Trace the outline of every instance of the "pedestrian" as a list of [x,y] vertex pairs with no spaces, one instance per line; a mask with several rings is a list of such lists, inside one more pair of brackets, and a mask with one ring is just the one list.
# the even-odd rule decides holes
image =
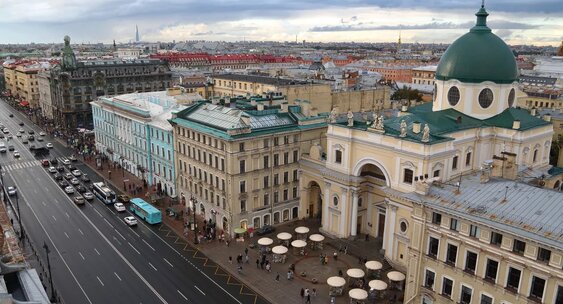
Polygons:
[[301,288],[300,292],[300,296],[301,296],[303,302],[304,296],[304,288]]
[[237,268],[238,273],[241,274],[242,272],[242,267],[240,264]]
[[280,276],[278,272],[275,279],[278,283],[279,282],[279,278]]
[[358,264],[360,264],[361,266],[363,259],[363,258],[359,256],[358,259]]
[[343,273],[341,269],[338,271],[338,276],[343,277]]
[[337,252],[334,252],[333,255],[334,260],[337,261],[338,260],[338,256]]
[[309,293],[306,297],[306,301],[305,302],[306,304],[310,304],[311,302],[311,296]]
[[328,264],[328,256],[325,255],[324,258],[324,264]]
[[314,287],[312,290],[312,296],[315,297],[316,297],[316,290]]
[[368,242],[369,240],[369,234],[366,233],[365,237],[365,241]]
[[344,248],[344,254],[347,254],[347,249],[348,249],[346,245]]
[[292,278],[292,274],[291,270],[288,270],[287,275],[287,280],[291,280]]
[[304,292],[304,296],[307,297],[310,295],[310,292],[308,288],[306,288]]
[[248,247],[246,247],[245,250],[245,254],[248,255]]
[[256,260],[256,265],[259,270],[260,267],[260,261],[258,257]]
[[229,256],[228,259],[229,259],[229,263],[232,264],[232,256]]
[[269,272],[271,272],[271,266],[268,262],[266,265],[266,270]]
[[265,261],[263,260],[260,262],[260,266],[263,271],[264,267]]
[[248,264],[249,262],[249,257],[247,254],[245,257],[245,263]]

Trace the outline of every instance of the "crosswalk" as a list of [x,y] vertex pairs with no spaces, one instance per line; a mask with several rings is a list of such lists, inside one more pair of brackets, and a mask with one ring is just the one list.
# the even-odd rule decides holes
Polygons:
[[2,166],[2,170],[6,172],[8,172],[39,166],[41,166],[41,162],[38,160],[33,160],[31,161],[22,161],[5,164]]

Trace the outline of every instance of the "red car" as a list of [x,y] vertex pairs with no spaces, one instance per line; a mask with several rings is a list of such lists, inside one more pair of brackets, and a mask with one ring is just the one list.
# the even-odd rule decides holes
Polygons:
[[49,160],[45,159],[44,158],[41,162],[42,165],[46,167],[48,167],[50,164]]

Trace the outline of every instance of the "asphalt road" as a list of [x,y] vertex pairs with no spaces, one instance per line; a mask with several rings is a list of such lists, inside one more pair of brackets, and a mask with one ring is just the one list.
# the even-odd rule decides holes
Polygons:
[[[119,213],[111,206],[106,205],[96,199],[81,206],[73,204],[72,197],[78,193],[67,195],[35,157],[15,134],[21,128],[27,131],[33,128],[38,138],[40,129],[4,102],[0,102],[0,123],[4,124],[15,137],[6,144],[13,144],[22,156],[17,160],[11,151],[0,154],[5,186],[15,185],[18,189],[18,200],[26,233],[37,248],[42,248],[43,242],[49,246],[54,285],[65,303],[267,303],[262,298],[242,293],[240,287],[217,279],[212,272],[201,265],[201,259],[182,252],[177,244],[165,238],[156,226],[151,226],[139,220],[139,225],[131,228],[124,223],[123,217],[130,215],[128,211]],[[55,145],[47,159],[68,157],[72,152],[46,135],[45,141]],[[80,162],[75,162],[76,167],[88,175],[94,182],[102,180],[97,174]],[[46,258],[44,251],[39,251],[44,263]],[[26,123],[23,127],[18,126],[19,121]],[[7,116],[13,112],[13,119]]]

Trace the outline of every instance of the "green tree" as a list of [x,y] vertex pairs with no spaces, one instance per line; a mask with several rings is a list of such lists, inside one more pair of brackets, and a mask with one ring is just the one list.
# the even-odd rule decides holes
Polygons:
[[406,88],[408,87],[404,86],[401,88],[394,92],[391,96],[391,100],[408,100],[409,102],[414,100],[414,101],[418,102],[422,101],[422,95],[418,90],[414,89]]

